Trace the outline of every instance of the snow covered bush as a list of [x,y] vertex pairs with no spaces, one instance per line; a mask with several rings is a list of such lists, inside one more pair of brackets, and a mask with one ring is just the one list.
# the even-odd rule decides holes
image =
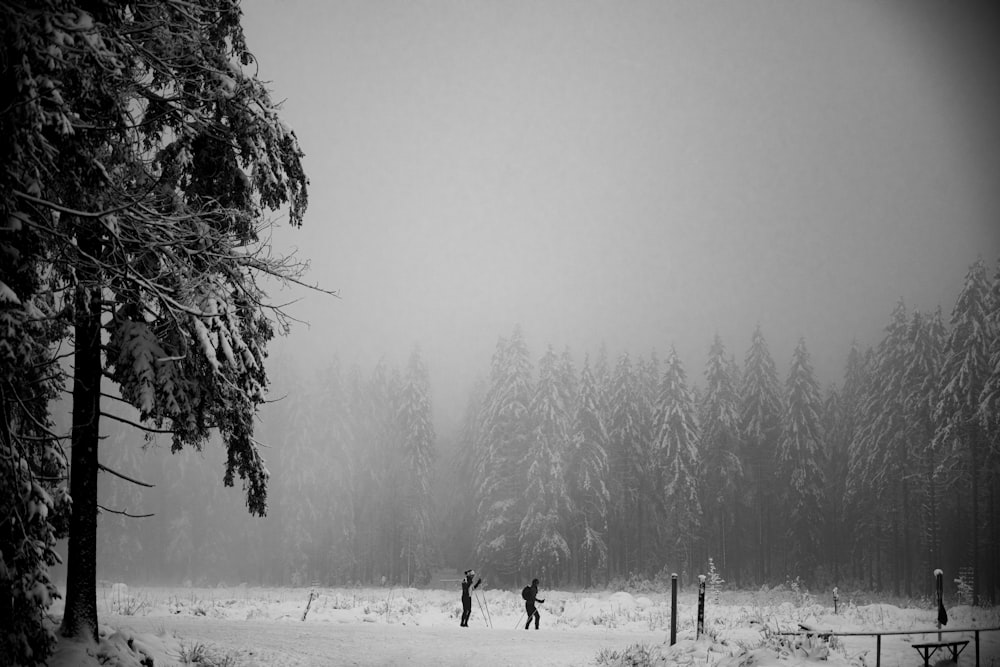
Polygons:
[[716,569],[713,559],[709,556],[708,563],[707,587],[712,603],[718,605],[722,586],[725,582]]

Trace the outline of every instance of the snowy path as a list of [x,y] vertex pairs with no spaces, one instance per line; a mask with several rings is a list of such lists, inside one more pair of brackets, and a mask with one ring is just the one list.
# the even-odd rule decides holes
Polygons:
[[105,620],[116,626],[129,627],[138,633],[165,633],[177,635],[186,646],[198,641],[240,656],[240,665],[307,666],[334,665],[427,665],[456,666],[471,665],[524,666],[528,665],[579,666],[591,664],[602,649],[621,650],[635,643],[654,644],[664,642],[663,632],[632,632],[596,627],[589,629],[528,631],[497,627],[493,629],[363,623],[306,623],[263,621],[240,621],[185,616],[159,617],[122,617]]

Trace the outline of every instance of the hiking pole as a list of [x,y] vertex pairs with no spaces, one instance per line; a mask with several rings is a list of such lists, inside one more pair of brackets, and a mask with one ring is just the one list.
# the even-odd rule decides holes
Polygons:
[[523,616],[527,613],[526,612],[522,612],[522,613],[519,617],[519,619],[517,623],[514,627],[514,629],[517,629],[519,626],[520,628],[520,618],[525,617]]

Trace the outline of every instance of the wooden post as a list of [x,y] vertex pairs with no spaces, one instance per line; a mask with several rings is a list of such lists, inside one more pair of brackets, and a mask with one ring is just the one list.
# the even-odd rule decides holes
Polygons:
[[698,604],[697,621],[696,640],[704,633],[704,607],[705,605],[706,575],[699,575]]
[[677,606],[677,598],[678,576],[676,573],[671,573],[671,618],[670,641],[671,646],[676,644],[677,626],[676,628]]
[[942,641],[942,633],[940,632],[942,625],[942,612],[944,611],[943,602],[943,571],[937,568],[934,572],[936,583],[936,595],[938,610],[937,627],[938,631],[938,642]]
[[836,615],[838,612],[838,608],[839,592],[838,587],[834,587],[833,590],[834,614]]

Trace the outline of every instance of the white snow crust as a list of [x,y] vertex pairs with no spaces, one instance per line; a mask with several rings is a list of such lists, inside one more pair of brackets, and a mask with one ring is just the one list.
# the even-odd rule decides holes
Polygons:
[[[102,586],[98,594],[101,640],[99,644],[61,640],[50,667],[138,667],[151,658],[154,666],[196,664],[237,664],[246,667],[281,667],[327,665],[618,665],[628,652],[646,651],[654,665],[709,665],[725,667],[814,667],[818,665],[866,667],[875,664],[875,637],[837,637],[831,642],[805,637],[780,637],[777,632],[799,630],[799,624],[834,632],[910,631],[915,634],[882,637],[881,665],[888,667],[919,665],[920,659],[911,644],[936,638],[916,631],[936,629],[936,610],[929,605],[903,608],[890,604],[857,604],[842,592],[839,613],[809,597],[769,592],[722,592],[720,605],[706,605],[704,635],[696,640],[697,596],[693,590],[679,595],[677,643],[670,647],[670,593],[540,590],[541,630],[523,630],[524,607],[518,591],[480,589],[475,597],[470,628],[459,628],[460,591],[405,588],[363,588],[147,587],[117,583]],[[1000,610],[956,606],[949,609],[950,628],[1000,627]],[[980,634],[980,665],[1000,665],[1000,631]],[[975,664],[972,642],[960,662]],[[58,621],[61,600],[52,608]]]

